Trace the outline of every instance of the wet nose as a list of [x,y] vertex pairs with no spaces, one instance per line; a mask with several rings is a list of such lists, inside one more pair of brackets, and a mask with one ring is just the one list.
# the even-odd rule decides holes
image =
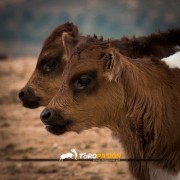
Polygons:
[[19,98],[21,101],[25,101],[31,99],[33,99],[35,97],[34,92],[31,88],[27,87],[24,87],[24,88],[20,90],[19,94]]
[[19,95],[18,93],[19,98],[21,101],[24,107],[31,108],[37,108],[39,105],[40,97],[36,96],[36,94],[35,94],[33,89],[27,86],[24,87],[24,88],[20,90]]
[[19,93],[19,99],[22,100],[23,100],[23,98],[25,94],[23,90],[22,89]]
[[47,109],[47,108],[43,110],[40,115],[40,119],[41,119],[43,123],[48,124],[49,124],[53,115],[53,111],[51,109]]

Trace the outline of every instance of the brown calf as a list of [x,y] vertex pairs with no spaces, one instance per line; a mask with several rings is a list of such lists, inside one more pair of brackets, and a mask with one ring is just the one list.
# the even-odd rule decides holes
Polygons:
[[[69,131],[82,132],[80,131],[94,127],[106,127],[110,128],[122,143],[129,157],[137,159],[154,159],[154,161],[134,161],[130,162],[130,169],[135,178],[141,180],[170,179],[176,176],[180,170],[180,69],[176,68],[171,69],[162,61],[156,58],[152,57],[134,60],[123,55],[113,48],[109,47],[109,43],[88,43],[75,50],[63,73],[62,82],[60,89],[55,97],[51,101],[45,110],[41,114],[41,118],[48,131],[54,134],[59,135]],[[157,171],[165,176],[159,178]]]
[[[30,108],[34,108],[47,105],[52,98],[58,90],[59,85],[61,81],[61,76],[64,68],[66,64],[66,60],[70,54],[72,49],[78,44],[84,42],[87,38],[87,37],[79,35],[77,27],[71,23],[66,23],[61,25],[54,30],[46,40],[40,53],[36,67],[31,77],[25,87],[20,91],[19,96],[24,106]],[[116,48],[121,49],[121,52],[127,56],[135,58],[153,54],[159,57],[165,57],[170,55],[174,53],[176,49],[175,45],[180,45],[180,38],[176,38],[180,36],[180,30],[173,30],[162,33],[158,33],[147,37],[142,37],[129,39],[125,37],[119,40],[114,40],[113,43]],[[68,43],[68,47],[64,48],[64,42]]]

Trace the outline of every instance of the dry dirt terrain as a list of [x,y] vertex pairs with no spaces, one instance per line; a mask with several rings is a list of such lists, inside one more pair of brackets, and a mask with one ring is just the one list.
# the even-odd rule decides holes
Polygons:
[[118,179],[127,180],[131,179],[128,169],[127,162],[93,162],[71,161],[28,161],[24,162],[20,161],[7,161],[8,158],[24,159],[39,158],[49,158],[58,159],[62,153],[67,153],[73,148],[75,148],[77,152],[98,153],[109,153],[113,152],[120,153],[125,157],[125,155],[121,146],[116,140],[112,138],[110,130],[106,129],[93,129],[85,131],[79,134],[73,133],[68,133],[61,136],[55,136],[47,132],[39,118],[39,115],[43,108],[32,110],[22,107],[17,97],[19,89],[23,87],[32,73],[36,63],[36,59],[30,58],[18,59],[11,59],[0,61],[0,160],[1,158],[0,167],[0,180],[13,179],[17,180],[26,179],[35,179],[39,180],[48,179],[67,180],[65,179],[74,180],[114,180]]

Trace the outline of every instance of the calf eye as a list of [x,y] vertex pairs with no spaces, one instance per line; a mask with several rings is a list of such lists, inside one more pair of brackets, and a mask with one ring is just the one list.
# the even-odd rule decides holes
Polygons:
[[43,66],[43,71],[48,73],[53,69],[51,67],[46,64]]
[[42,68],[44,73],[48,74],[55,70],[55,68],[57,64],[54,62],[48,62],[44,64]]
[[88,75],[81,75],[77,80],[76,82],[75,80],[74,87],[76,90],[82,90],[86,88],[91,82],[92,81],[92,77]]

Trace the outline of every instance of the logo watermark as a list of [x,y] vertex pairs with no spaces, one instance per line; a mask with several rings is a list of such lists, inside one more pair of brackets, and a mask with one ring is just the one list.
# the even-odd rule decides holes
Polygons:
[[96,161],[113,161],[120,160],[122,157],[122,155],[123,154],[114,152],[110,153],[112,152],[106,153],[92,153],[82,152],[78,153],[74,148],[70,150],[71,151],[60,155],[60,158],[59,158],[61,161],[66,160],[75,160],[75,161],[79,160]]
[[66,153],[61,155],[60,158],[60,160],[69,159],[75,158],[73,159],[77,160],[77,155],[78,157],[76,150],[75,149],[71,149],[71,152]]

